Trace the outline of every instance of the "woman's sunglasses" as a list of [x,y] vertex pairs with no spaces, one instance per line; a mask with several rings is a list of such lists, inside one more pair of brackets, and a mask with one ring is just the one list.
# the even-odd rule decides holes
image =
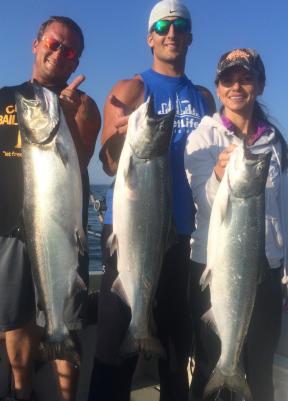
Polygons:
[[158,35],[162,36],[166,35],[169,31],[170,30],[170,26],[173,25],[174,29],[175,32],[178,33],[182,34],[189,33],[191,30],[191,25],[189,20],[187,19],[182,18],[178,18],[173,20],[168,20],[162,19],[153,24],[151,31],[155,31]]
[[64,57],[69,60],[73,60],[77,58],[77,52],[76,50],[61,43],[57,40],[51,37],[45,36],[44,37],[43,35],[42,40],[46,48],[53,51],[58,51],[56,50],[61,49],[61,52]]

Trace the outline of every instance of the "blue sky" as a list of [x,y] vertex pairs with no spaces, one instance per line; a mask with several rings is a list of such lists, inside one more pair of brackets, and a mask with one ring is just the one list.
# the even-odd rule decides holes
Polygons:
[[[86,41],[86,47],[76,73],[86,74],[86,80],[81,86],[97,103],[101,111],[108,92],[117,80],[131,77],[136,73],[143,71],[151,65],[152,58],[146,42],[148,16],[155,0],[112,0],[108,1],[90,0],[15,0],[10,2],[1,0],[1,22],[0,27],[1,47],[0,86],[18,84],[30,78],[32,63],[31,45],[40,24],[51,15],[64,15],[72,18],[82,27]],[[266,105],[274,121],[288,139],[288,103],[286,91],[288,92],[288,53],[287,49],[288,27],[288,0],[278,0],[274,2],[266,0],[244,0],[236,2],[229,0],[203,0],[195,1],[183,0],[192,12],[194,41],[188,54],[186,73],[194,82],[208,87],[215,95],[213,83],[216,65],[220,56],[226,51],[236,47],[253,47],[261,54],[266,68],[267,82],[264,94],[260,100]],[[109,178],[102,172],[101,164],[98,160],[99,144],[98,140],[94,156],[89,167],[90,176],[93,183],[109,182]]]

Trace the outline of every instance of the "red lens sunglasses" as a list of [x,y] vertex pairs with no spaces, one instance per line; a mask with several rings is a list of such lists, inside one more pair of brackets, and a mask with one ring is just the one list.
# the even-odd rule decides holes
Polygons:
[[43,36],[42,39],[46,48],[53,51],[57,51],[59,48],[61,51],[61,52],[66,59],[70,60],[74,60],[77,56],[77,52],[76,50],[61,43],[58,40],[51,37]]

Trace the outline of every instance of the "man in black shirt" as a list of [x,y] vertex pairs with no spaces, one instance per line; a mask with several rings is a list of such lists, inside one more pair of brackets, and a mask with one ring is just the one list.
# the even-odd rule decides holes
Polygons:
[[[33,284],[26,247],[22,223],[23,183],[21,140],[15,108],[15,91],[21,92],[26,97],[34,97],[30,81],[15,87],[5,87],[0,90],[0,252],[0,331],[5,332],[7,352],[11,364],[15,387],[15,400],[31,400],[33,357],[35,349],[39,345],[40,335],[36,325],[36,309]],[[101,123],[99,111],[95,102],[78,88],[85,78],[81,74],[68,86],[67,81],[79,64],[79,59],[84,48],[84,39],[81,29],[74,21],[66,17],[52,17],[41,25],[37,38],[33,43],[34,62],[31,81],[35,80],[41,85],[46,87],[59,95],[61,105],[76,147],[82,175],[84,200],[83,215],[87,221],[89,185],[87,166],[92,155]],[[57,360],[55,364],[58,375],[60,401],[75,401],[77,374],[72,365],[67,361]],[[70,331],[81,328],[83,321],[82,306],[73,299],[69,308],[72,314],[68,318]],[[88,270],[88,255],[78,262],[83,280],[87,282]]]

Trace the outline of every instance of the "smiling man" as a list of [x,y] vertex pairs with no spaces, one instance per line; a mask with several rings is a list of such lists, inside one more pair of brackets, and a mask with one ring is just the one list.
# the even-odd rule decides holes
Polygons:
[[[112,176],[115,175],[126,132],[129,115],[152,94],[154,98],[155,112],[159,114],[167,114],[171,109],[176,109],[170,161],[173,183],[173,211],[177,234],[177,239],[165,255],[156,298],[157,307],[154,312],[159,337],[165,347],[168,359],[159,359],[159,365],[161,396],[161,401],[188,401],[188,391],[187,364],[193,334],[190,319],[189,301],[187,297],[187,288],[189,272],[189,240],[194,227],[194,209],[192,195],[187,182],[184,169],[184,152],[187,135],[198,125],[203,115],[212,113],[215,108],[214,101],[209,91],[202,87],[196,86],[185,76],[186,54],[192,42],[192,22],[189,10],[181,2],[170,0],[162,0],[154,6],[149,17],[147,42],[153,54],[153,67],[129,80],[121,80],[113,87],[106,101],[104,111],[104,126],[102,134],[102,147],[100,155],[105,172]],[[119,350],[130,320],[130,312],[110,290],[112,284],[118,273],[116,256],[104,258],[105,272],[100,293],[99,306],[99,329],[96,350],[96,360],[91,384],[89,401],[103,400],[116,401],[128,401],[130,397],[131,378],[134,370],[137,358],[129,358],[123,362],[119,363]],[[103,233],[104,242],[112,228],[112,196],[109,201]]]
[[[23,184],[21,138],[18,128],[15,106],[15,92],[20,92],[26,97],[33,97],[32,81],[34,80],[57,94],[75,144],[82,174],[83,192],[83,227],[86,228],[87,221],[89,190],[89,181],[87,167],[94,150],[95,143],[100,127],[100,114],[94,101],[77,87],[86,79],[81,74],[69,85],[67,81],[78,66],[80,57],[84,48],[84,38],[80,28],[71,18],[55,16],[49,19],[42,24],[32,47],[34,61],[31,81],[14,87],[5,87],[0,90],[0,116],[3,122],[0,126],[0,281],[0,331],[5,332],[7,350],[14,378],[14,393],[7,400],[35,400],[31,395],[32,386],[33,356],[35,349],[39,343],[39,333],[36,327],[36,309],[34,291],[22,222]],[[75,401],[77,371],[68,361],[57,360],[56,365],[59,382],[59,400],[64,401]],[[70,330],[77,330],[83,326],[84,316],[84,301],[87,295],[87,289],[83,288],[83,293],[67,300],[67,315],[65,319]],[[79,256],[79,274],[88,287],[88,255]]]

